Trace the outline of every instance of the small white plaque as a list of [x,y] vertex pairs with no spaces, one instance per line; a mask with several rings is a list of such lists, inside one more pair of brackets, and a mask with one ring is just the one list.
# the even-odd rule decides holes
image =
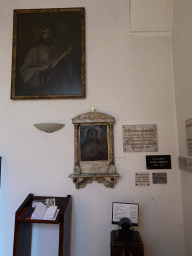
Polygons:
[[192,173],[192,158],[187,158],[187,168],[188,172]]
[[192,158],[182,157],[178,157],[179,167],[180,170],[185,171],[191,173],[192,173]]
[[150,177],[148,172],[144,173],[144,172],[140,173],[135,173],[135,185],[138,186],[149,186],[150,184]]
[[188,156],[192,156],[192,118],[190,119],[189,119],[185,121],[186,129],[186,133],[187,149],[187,154]]
[[123,125],[122,130],[123,128],[123,152],[158,152],[157,133],[157,125],[155,124],[149,124],[147,125]]
[[179,167],[179,169],[183,171],[187,171],[187,158],[185,157],[178,157]]

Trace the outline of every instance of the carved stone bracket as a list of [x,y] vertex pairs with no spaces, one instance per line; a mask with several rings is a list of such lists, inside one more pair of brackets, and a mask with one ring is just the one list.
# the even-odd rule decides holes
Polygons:
[[76,189],[83,188],[88,184],[90,184],[94,181],[96,181],[99,183],[103,183],[104,186],[108,188],[114,188],[114,185],[117,179],[120,175],[117,173],[113,173],[115,174],[72,174],[68,176],[73,179],[73,183],[75,183],[76,187]]
[[[102,113],[98,112],[90,112],[79,115],[72,119],[74,126],[74,159],[75,161],[74,172],[68,177],[73,179],[73,183],[75,183],[77,189],[85,187],[88,183],[92,183],[95,179],[99,183],[103,183],[104,186],[108,188],[114,188],[114,185],[120,175],[116,171],[114,160],[114,149],[113,126],[115,122],[115,118],[107,114]],[[92,130],[95,130],[97,135],[97,139],[94,140],[98,142],[93,142],[92,135]],[[87,146],[86,151],[86,159],[85,156],[82,152],[83,152],[85,146]],[[91,135],[88,136],[88,131],[91,130]],[[90,151],[87,157],[88,147]],[[94,158],[93,156],[92,152],[94,152]],[[97,156],[97,151],[99,153]],[[89,138],[89,141],[86,139]],[[95,143],[95,147],[93,144]]]

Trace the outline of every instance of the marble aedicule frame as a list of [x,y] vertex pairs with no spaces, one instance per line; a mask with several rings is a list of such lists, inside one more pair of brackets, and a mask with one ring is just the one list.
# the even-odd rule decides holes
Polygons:
[[[81,188],[86,187],[87,183],[91,183],[95,180],[103,184],[107,187],[113,188],[117,178],[119,175],[116,170],[114,162],[114,144],[113,127],[115,122],[115,118],[107,114],[102,113],[93,111],[94,112],[89,112],[79,115],[72,119],[74,126],[74,149],[75,161],[74,172],[69,177],[73,179],[73,181],[76,185],[76,188]],[[89,140],[87,138],[89,132]]]

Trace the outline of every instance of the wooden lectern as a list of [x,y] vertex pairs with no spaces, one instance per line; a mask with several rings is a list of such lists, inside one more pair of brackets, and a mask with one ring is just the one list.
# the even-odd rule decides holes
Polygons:
[[[71,216],[71,196],[69,195],[66,197],[49,197],[35,196],[30,193],[21,205],[16,212],[15,217],[14,245],[13,250],[13,256],[31,256],[31,248],[32,226],[33,223],[50,224],[59,224],[59,247],[58,256],[70,256],[70,238]],[[31,212],[32,204],[33,200],[40,200],[48,198],[55,198],[55,203],[59,210],[59,213],[54,221],[46,220],[39,220],[31,219]]]

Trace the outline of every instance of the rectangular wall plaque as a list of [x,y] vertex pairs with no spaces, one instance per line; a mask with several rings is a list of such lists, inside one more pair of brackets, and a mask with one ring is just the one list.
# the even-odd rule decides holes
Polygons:
[[157,133],[157,125],[153,124],[149,124],[147,125],[124,125],[122,126],[123,132],[123,152],[158,152]]
[[146,158],[146,165],[147,169],[171,169],[171,156],[169,155],[147,155]]
[[185,171],[191,173],[192,173],[192,158],[182,157],[178,157],[179,165],[179,169],[183,171]]
[[192,173],[192,158],[187,158],[187,168],[188,172]]
[[152,176],[153,184],[167,184],[167,173],[152,173]]
[[179,169],[183,171],[187,171],[187,158],[185,157],[178,157],[179,167]]
[[192,118],[190,119],[189,119],[185,121],[186,129],[186,133],[187,149],[187,154],[188,156],[192,156]]
[[149,173],[145,172],[147,173],[141,172],[143,173],[135,173],[135,185],[138,186],[149,186],[150,184],[150,182],[149,177],[150,179]]

